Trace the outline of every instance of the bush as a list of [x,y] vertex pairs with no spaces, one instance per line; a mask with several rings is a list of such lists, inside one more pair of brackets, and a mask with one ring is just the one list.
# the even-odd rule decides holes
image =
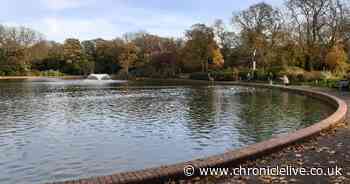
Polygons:
[[129,76],[132,76],[138,78],[146,77],[157,78],[170,78],[175,77],[174,74],[173,70],[169,68],[164,68],[161,70],[156,70],[156,68],[152,66],[145,66],[147,67],[137,68],[133,69],[129,71]]
[[248,73],[250,73],[252,72],[248,69],[241,69],[238,74],[239,78],[243,80],[247,80]]
[[276,67],[272,67],[267,70],[267,72],[271,75],[275,77],[280,77],[280,72],[284,70],[285,70],[285,68],[280,66]]
[[270,75],[273,75],[269,72],[264,70],[256,70],[254,73],[254,80],[259,80],[264,81],[269,80]]
[[321,72],[317,71],[314,71],[310,72],[305,72],[300,81],[305,82],[315,81],[318,80],[322,80],[322,77]]
[[343,77],[338,77],[334,75],[330,72],[318,71],[314,71],[310,72],[298,70],[292,71],[290,70],[285,73],[281,72],[280,76],[281,75],[284,74],[288,76],[293,82],[304,82],[321,81],[336,80],[341,78]]
[[0,69],[1,75],[6,76],[20,76],[23,72],[24,74],[22,67],[21,67],[18,65],[2,65],[1,67],[0,65]]
[[305,80],[305,75],[306,71],[304,69],[297,67],[286,67],[288,68],[284,68],[279,72],[278,72],[277,76],[282,77],[282,76],[287,75],[291,82],[301,82]]
[[270,68],[268,71],[274,74],[274,76],[278,77],[278,78],[283,76],[286,75],[287,75],[291,82],[307,82],[325,80],[332,80],[337,78],[330,72],[313,71],[311,72],[305,71],[304,69],[297,67],[284,67],[286,68],[278,67],[273,67],[275,68]]
[[53,70],[49,70],[45,71],[39,71],[41,72],[36,71],[33,73],[32,71],[32,75],[38,76],[51,77],[57,77],[64,76],[64,74],[59,71]]
[[248,74],[250,74],[251,79],[256,80],[264,81],[268,80],[274,76],[272,73],[267,70],[262,70],[264,69],[257,70],[253,72],[251,70],[247,69],[242,69],[244,70],[240,70],[238,73],[239,78],[243,80],[247,80],[248,78]]
[[208,73],[206,72],[198,72],[194,73],[191,73],[190,75],[190,79],[197,80],[209,80]]
[[[156,72],[154,68],[155,67],[148,66],[144,66],[146,67],[138,68],[130,69],[129,74],[130,75],[131,75],[138,78],[144,77],[148,77],[152,76],[152,74]],[[123,72],[123,70],[121,70],[117,73],[119,73]]]
[[338,80],[333,80],[334,79],[330,80],[318,80],[308,83],[309,84],[313,86],[322,87],[327,87],[332,88],[337,86],[338,82]]
[[236,80],[236,79],[238,76],[238,71],[235,69],[227,68],[229,69],[215,71],[211,71],[210,73],[213,78],[218,81],[232,81]]
[[130,76],[134,76],[133,75],[129,73],[129,76],[127,74],[125,70],[118,70],[120,71],[116,74],[116,78],[122,80],[127,80],[131,77]]
[[167,76],[158,72],[153,72],[155,73],[152,73],[150,77],[153,78],[158,79],[162,79],[169,78]]
[[37,70],[33,70],[32,72],[31,70],[31,75],[34,76],[41,76],[41,72]]
[[320,71],[314,71],[310,72],[306,72],[304,76],[304,82],[308,82],[307,84],[320,87],[336,87],[339,80],[343,78],[343,76],[337,76],[330,72]]
[[331,72],[327,71],[325,72],[320,72],[320,79],[327,80],[337,79],[338,77],[333,75]]

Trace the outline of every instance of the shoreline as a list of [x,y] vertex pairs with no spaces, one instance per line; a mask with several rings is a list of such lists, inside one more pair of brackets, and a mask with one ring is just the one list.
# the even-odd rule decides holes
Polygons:
[[69,75],[67,76],[0,76],[0,80],[27,80],[34,79],[49,78],[66,79],[82,79],[85,77],[83,76],[73,76]]
[[[256,184],[275,183],[340,183],[350,183],[350,167],[348,167],[350,163],[349,157],[350,153],[350,147],[348,143],[350,138],[349,114],[346,115],[346,121],[335,126],[328,130],[322,132],[318,135],[303,142],[291,145],[276,152],[251,161],[244,162],[240,165],[244,168],[261,168],[261,166],[268,168],[273,168],[290,165],[300,168],[305,168],[308,170],[311,168],[331,168],[341,168],[341,175],[328,175],[328,174],[313,176],[309,175],[273,176],[228,176],[216,177],[212,176],[204,177],[199,177],[189,180],[183,183],[203,183],[207,183],[228,184],[252,183]],[[323,92],[337,97],[343,100],[349,105],[350,95],[349,93],[341,93],[335,89],[331,89],[314,87],[302,87],[304,88]],[[230,165],[229,168],[234,167],[234,165]]]
[[[78,178],[74,180],[58,181],[50,182],[50,184],[81,183],[104,184],[111,183],[120,184],[143,183],[151,183],[158,184],[165,183],[172,181],[190,180],[199,176],[198,168],[209,168],[224,167],[230,165],[238,165],[244,162],[259,158],[281,150],[284,148],[294,144],[303,142],[321,133],[322,131],[327,130],[346,120],[347,104],[342,100],[336,97],[326,93],[309,89],[305,89],[289,87],[277,85],[272,86],[264,84],[250,84],[237,82],[235,83],[227,83],[243,86],[249,86],[273,88],[290,91],[295,93],[299,93],[322,100],[332,106],[336,109],[334,113],[328,117],[310,126],[285,135],[276,136],[270,139],[238,149],[228,151],[224,153],[198,159],[167,165],[126,172],[118,172],[113,174],[83,178]],[[185,166],[191,166],[193,169],[193,173],[189,176],[184,173]]]

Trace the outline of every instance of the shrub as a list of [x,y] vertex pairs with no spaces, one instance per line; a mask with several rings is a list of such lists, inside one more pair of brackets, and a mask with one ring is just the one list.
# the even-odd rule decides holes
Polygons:
[[190,79],[197,80],[209,80],[208,73],[204,72],[198,72],[194,73],[191,73],[190,75]]
[[41,76],[41,72],[37,70],[33,70],[32,72],[31,70],[31,75],[34,76]]
[[215,71],[211,71],[210,73],[213,78],[218,81],[231,81],[236,80],[236,79],[238,75],[238,71],[235,69],[227,68],[229,69]]
[[269,74],[270,75],[271,75],[275,77],[279,77],[280,76],[280,72],[284,70],[286,68],[280,67],[282,66],[278,66],[276,67],[272,67],[267,70],[267,71]]
[[[293,74],[287,74],[288,77],[291,77],[291,80],[299,82],[306,82],[319,81],[323,80],[324,81],[329,80],[333,80],[340,79],[339,77],[335,76],[330,72],[319,71],[315,71],[309,72],[305,71],[303,72],[297,72]],[[295,77],[296,74],[296,79]]]
[[344,49],[344,46],[340,44],[337,44],[333,46],[327,54],[325,58],[325,62],[328,66],[333,72],[343,72],[347,67],[347,61],[348,59],[347,54]]
[[305,70],[301,68],[297,67],[288,67],[283,69],[276,75],[280,77],[281,77],[285,75],[287,75],[290,80],[290,81],[295,82],[299,82],[304,81],[305,74]]
[[298,77],[298,82],[306,82],[311,81],[320,80],[320,72],[316,71],[310,72],[306,72],[306,71],[302,74],[298,74],[297,79]]
[[238,75],[240,79],[245,80],[247,80],[248,73],[250,73],[252,72],[248,69],[243,69],[239,70],[239,71]]
[[254,73],[254,79],[257,80],[268,80],[269,78],[269,72],[264,70],[256,70]]
[[314,86],[323,87],[331,87],[329,88],[334,87],[336,87],[338,83],[338,80],[335,80],[331,79],[333,80],[318,80],[311,82],[313,83],[308,83]]
[[327,72],[322,71],[324,72],[320,72],[320,79],[327,80],[336,79],[337,77],[332,74],[332,73],[328,71],[329,72],[325,71]]
[[151,76],[152,78],[161,79],[167,78],[167,76],[163,74],[162,74],[159,72],[155,72],[151,74]]
[[38,73],[39,72],[35,72],[34,76],[35,75],[49,77],[57,77],[64,76],[64,74],[59,71],[53,70],[48,70],[46,71],[42,71]]
[[130,78],[130,76],[135,76],[129,73],[129,77],[127,74],[125,70],[118,70],[120,71],[116,74],[116,78],[122,80],[126,80]]

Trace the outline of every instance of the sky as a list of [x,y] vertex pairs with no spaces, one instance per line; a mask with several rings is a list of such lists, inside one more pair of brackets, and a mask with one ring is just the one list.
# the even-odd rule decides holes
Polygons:
[[[11,26],[24,26],[29,27],[44,34],[47,39],[62,42],[66,38],[77,38],[81,40],[86,40],[98,38],[109,39],[113,39],[127,32],[145,31],[152,34],[171,37],[179,37],[183,36],[185,30],[189,29],[193,24],[200,23],[204,23],[210,25],[217,19],[222,19],[228,24],[233,13],[247,8],[251,5],[261,2],[263,0],[174,0],[170,1],[162,0],[1,0],[0,11],[0,24]],[[263,1],[277,7],[283,5],[283,0],[265,0]]]

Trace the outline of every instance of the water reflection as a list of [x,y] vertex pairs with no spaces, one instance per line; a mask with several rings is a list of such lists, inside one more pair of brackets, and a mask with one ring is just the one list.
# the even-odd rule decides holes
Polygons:
[[[211,87],[202,87],[204,88],[191,89],[189,90],[187,95],[185,96],[188,96],[188,117],[192,120],[188,122],[188,128],[192,130],[194,135],[195,134],[202,134],[200,133],[206,134],[210,133],[216,126],[215,118],[216,112],[215,114],[216,109],[215,104],[215,89]],[[202,89],[205,88],[207,89]]]
[[310,124],[310,122],[314,121],[313,117],[325,117],[330,110],[326,111],[320,110],[320,105],[313,102],[316,100],[306,96],[292,94],[285,91],[273,90],[263,90],[250,95],[242,95],[239,102],[243,105],[240,111],[239,115],[244,122],[239,124],[243,127],[239,127],[240,134],[248,136],[255,142],[259,142],[277,134],[284,133],[296,130],[301,127],[305,127]]
[[0,162],[0,183],[19,183],[23,181],[27,183],[34,183],[110,174],[115,172],[139,169],[184,161],[220,153],[230,149],[237,148],[263,140],[277,134],[289,132],[306,126],[327,116],[331,110],[321,102],[303,96],[275,90],[229,86],[167,85],[152,85],[116,83],[93,84],[79,81],[16,82],[0,82]]

